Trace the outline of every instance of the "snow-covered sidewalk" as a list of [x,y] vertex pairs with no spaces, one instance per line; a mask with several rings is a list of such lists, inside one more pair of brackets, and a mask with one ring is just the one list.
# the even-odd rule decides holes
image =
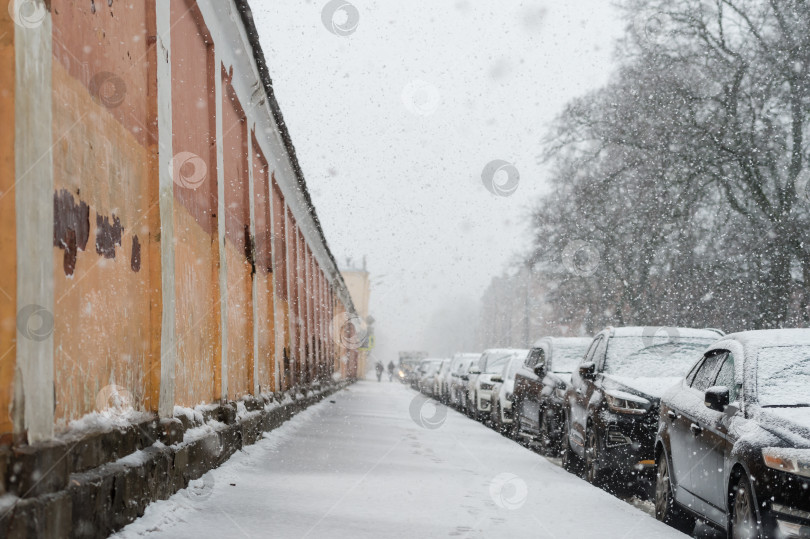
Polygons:
[[358,382],[305,411],[179,493],[167,500],[149,506],[144,516],[120,532],[119,537],[284,537],[377,538],[386,537],[544,537],[655,538],[686,537],[646,514],[575,477],[536,454],[447,408],[436,406],[400,383]]

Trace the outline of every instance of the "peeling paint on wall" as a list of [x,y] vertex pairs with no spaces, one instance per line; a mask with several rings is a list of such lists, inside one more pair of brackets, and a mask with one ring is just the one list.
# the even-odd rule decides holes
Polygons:
[[141,260],[141,248],[139,240],[137,235],[134,235],[132,239],[131,260],[130,264],[131,268],[134,272],[138,272],[140,270]]
[[115,244],[122,246],[122,236],[123,228],[118,217],[112,214],[112,225],[109,217],[97,214],[96,219],[96,223],[97,227],[95,244],[96,252],[105,258],[110,259],[115,259]]
[[87,204],[80,200],[76,204],[72,193],[65,189],[61,189],[54,193],[54,246],[64,250],[63,266],[65,274],[69,276],[73,275],[75,269],[78,250],[85,250],[89,237],[89,208]]

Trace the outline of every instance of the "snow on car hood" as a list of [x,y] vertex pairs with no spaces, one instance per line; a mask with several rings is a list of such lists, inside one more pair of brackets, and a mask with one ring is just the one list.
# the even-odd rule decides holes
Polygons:
[[609,375],[604,375],[604,387],[607,389],[630,390],[646,397],[650,397],[659,400],[665,391],[681,381],[683,377],[629,377]]
[[810,408],[805,407],[803,408],[759,408],[760,421],[764,428],[791,443],[806,446],[810,445]]

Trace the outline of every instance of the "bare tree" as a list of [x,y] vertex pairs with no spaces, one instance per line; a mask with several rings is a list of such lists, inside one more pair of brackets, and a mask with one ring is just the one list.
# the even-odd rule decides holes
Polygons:
[[[558,286],[553,301],[566,316],[582,316],[596,326],[606,323],[683,323],[693,325],[718,325],[731,329],[807,324],[810,275],[810,246],[808,242],[808,151],[805,138],[810,110],[808,71],[810,64],[810,10],[804,0],[689,0],[675,4],[661,0],[630,0],[626,3],[629,35],[618,50],[623,64],[608,86],[569,105],[546,140],[544,158],[553,165],[556,194],[542,201],[536,213],[534,259]],[[560,255],[572,241],[584,241],[599,253],[599,268],[585,272],[567,269]]]

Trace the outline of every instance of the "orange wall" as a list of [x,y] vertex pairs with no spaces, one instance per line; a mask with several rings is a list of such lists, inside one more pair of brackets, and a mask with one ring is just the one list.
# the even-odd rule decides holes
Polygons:
[[[302,383],[318,372],[316,363],[330,355],[324,342],[326,281],[261,150],[265,129],[249,132],[246,114],[231,83],[240,74],[217,62],[212,37],[194,0],[170,0],[171,52],[171,119],[157,118],[167,86],[157,79],[165,58],[157,29],[155,0],[123,3],[47,1],[53,24],[52,103],[53,119],[53,193],[47,196],[54,209],[52,260],[54,288],[54,415],[58,428],[92,411],[109,408],[110,384],[125,392],[135,409],[157,411],[163,373],[172,376],[174,403],[187,407],[224,398],[235,399],[253,393]],[[15,122],[23,112],[15,110],[14,24],[4,8],[0,15],[0,117],[6,122],[0,136],[0,440],[6,442],[15,427],[10,416],[16,365],[17,262],[14,152]],[[161,342],[163,310],[174,315],[174,343]],[[173,374],[168,361],[161,366],[161,345],[175,356]],[[163,187],[169,204],[158,196],[167,165],[172,183]],[[171,124],[171,153],[158,149]],[[223,355],[223,306],[227,316],[227,351]],[[161,230],[161,211],[171,212],[171,220]],[[162,267],[162,257],[173,256],[174,267]],[[227,304],[222,306],[221,278],[227,289]],[[163,292],[174,293],[174,304],[164,303]],[[227,359],[227,384],[223,384],[223,358]],[[164,231],[174,241],[160,245]],[[249,177],[253,175],[254,194],[251,198]],[[221,101],[215,91],[221,82]]]
[[216,217],[218,196],[216,150],[216,106],[214,48],[207,29],[193,3],[185,0],[172,0],[171,8],[172,24],[172,147],[175,158],[173,173],[175,255],[175,274],[177,359],[175,369],[175,402],[185,407],[217,399],[220,393],[221,357],[219,291],[219,254]]
[[14,99],[15,65],[14,38],[15,26],[7,10],[0,10],[0,80],[4,81],[0,89],[0,116],[3,120],[4,125],[0,132],[0,392],[0,434],[12,432],[13,426],[10,407],[12,402],[14,378],[16,363],[16,223],[14,183],[15,179],[14,148],[15,118]]
[[252,275],[254,270],[253,249],[250,233],[250,208],[248,166],[248,139],[247,124],[242,107],[230,83],[233,74],[226,72],[224,65],[222,70],[223,86],[222,120],[223,128],[224,166],[223,176],[225,199],[225,248],[228,289],[227,299],[228,363],[228,398],[237,398],[253,392],[253,322]]
[[[124,6],[117,3],[110,7],[99,5],[93,14],[88,5],[61,0],[53,0],[53,146],[55,223],[54,230],[54,372],[56,391],[55,416],[58,425],[109,404],[103,398],[105,386],[116,384],[130,393],[136,406],[148,410],[156,407],[150,369],[159,364],[153,340],[160,313],[154,313],[148,291],[152,289],[150,265],[158,263],[156,237],[159,226],[156,185],[149,179],[155,176],[155,98],[148,90],[150,77],[154,75],[154,50],[148,43],[151,1]],[[122,41],[121,34],[137,38]]]
[[255,250],[256,266],[256,297],[258,356],[255,360],[258,364],[258,370],[260,391],[273,391],[275,386],[274,365],[275,342],[272,261],[271,254],[272,244],[269,196],[270,192],[268,164],[255,138],[255,132],[251,137],[253,161],[254,193]]
[[275,359],[280,365],[279,370],[280,376],[279,385],[280,389],[288,389],[290,382],[290,339],[289,324],[290,320],[288,295],[286,226],[285,222],[286,208],[283,196],[277,183],[274,174],[271,174],[271,189],[273,230],[274,234],[272,245],[275,263],[273,274],[273,282],[274,298],[276,305],[276,317],[275,321],[277,329],[276,334],[282,339],[281,346],[281,356],[276,355]]

